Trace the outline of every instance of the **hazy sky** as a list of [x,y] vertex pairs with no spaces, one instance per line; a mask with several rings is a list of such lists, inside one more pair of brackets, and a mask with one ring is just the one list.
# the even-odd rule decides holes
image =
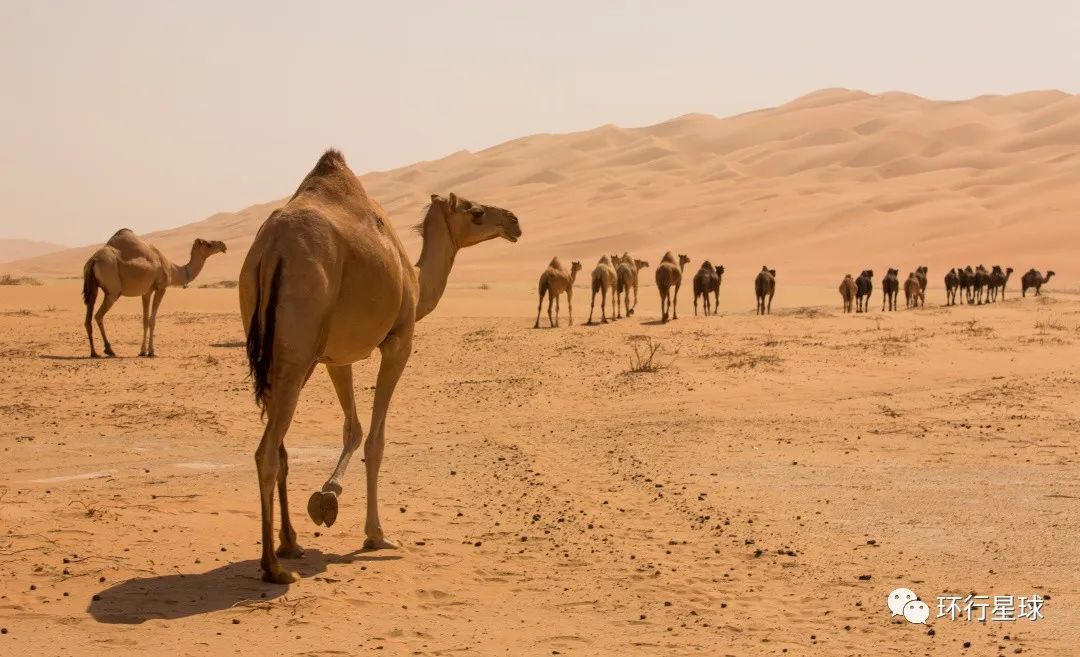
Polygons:
[[290,194],[325,146],[339,146],[357,171],[392,168],[466,148],[474,150],[527,134],[587,129],[606,123],[641,126],[693,111],[726,115],[778,104],[817,88],[842,86],[873,91],[903,90],[939,99],[1049,88],[1080,92],[1079,2],[961,0],[734,2],[495,1],[421,2],[201,2],[0,0],[0,188],[5,200],[0,235],[75,244],[104,241],[119,226],[145,233]]

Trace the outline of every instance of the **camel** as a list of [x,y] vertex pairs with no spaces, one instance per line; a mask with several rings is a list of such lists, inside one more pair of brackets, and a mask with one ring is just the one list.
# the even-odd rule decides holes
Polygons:
[[[113,358],[115,354],[107,337],[103,321],[105,315],[121,296],[142,296],[143,334],[139,357],[155,357],[154,337],[159,306],[168,287],[187,286],[199,275],[207,258],[214,254],[227,252],[224,242],[199,239],[193,241],[188,264],[176,265],[163,255],[160,250],[138,237],[129,229],[125,228],[116,232],[107,243],[90,257],[83,267],[83,299],[86,306],[85,327],[90,346],[90,358],[99,358],[94,343],[92,317],[96,320],[103,343],[105,355]],[[93,312],[99,288],[104,291],[104,298],[95,316]]]
[[[697,315],[698,301],[698,297],[701,296],[703,300],[703,308],[705,316],[709,316],[711,303],[710,295],[716,290],[718,296],[718,291],[720,280],[717,270],[707,259],[702,264],[693,279],[694,311],[695,316]],[[715,314],[715,308],[713,308],[713,314]]]
[[[617,301],[616,318],[620,317],[619,310],[620,305],[625,306],[627,318],[633,316],[636,308],[638,283],[638,270],[637,261],[624,252],[622,256],[612,256],[612,261],[616,268],[616,297]],[[634,305],[630,304],[630,289],[634,289]]]
[[839,287],[839,291],[842,297],[843,303],[843,313],[852,313],[854,299],[857,292],[857,286],[851,274],[846,274]]
[[722,284],[722,280],[725,269],[723,265],[718,265],[715,269],[717,277],[714,292],[714,298],[713,311],[714,315],[718,312],[719,298],[719,290]]
[[[568,298],[569,320],[569,325],[573,325],[572,302],[573,287],[577,274],[582,268],[581,262],[576,261],[572,262],[571,270],[568,274],[558,257],[554,257],[540,277],[538,286],[539,296],[537,318],[533,328],[539,328],[540,314],[544,297],[546,292],[549,301],[548,308],[549,323],[552,328],[559,326],[559,296],[565,292]],[[555,316],[552,320],[552,305],[553,301],[555,306]]]
[[960,277],[956,268],[952,268],[944,277],[944,281],[947,297],[947,306],[954,305],[956,304],[956,297],[960,287]]
[[919,282],[923,300],[925,299],[925,293],[928,282],[927,278],[928,270],[927,266],[920,266],[916,268],[915,273],[916,277]]
[[[385,445],[385,422],[391,396],[411,354],[415,323],[432,312],[441,298],[458,250],[499,237],[515,243],[522,234],[518,219],[510,210],[471,202],[452,193],[446,198],[434,194],[417,229],[424,241],[417,265],[411,264],[387,214],[367,193],[338,150],[324,153],[284,207],[272,213],[260,228],[242,266],[239,279],[240,310],[247,339],[247,355],[256,401],[268,420],[255,456],[260,495],[263,580],[284,585],[298,580],[298,573],[283,570],[277,558],[299,558],[303,553],[290,520],[287,498],[288,455],[284,443],[301,391],[317,364],[325,365],[344,413],[342,451],[332,475],[308,501],[307,512],[316,525],[334,525],[346,467],[364,437],[354,401],[352,363],[369,358],[376,348],[381,353],[368,436],[364,446],[367,500],[364,549],[397,548],[397,544],[385,535],[378,513],[378,477]],[[275,483],[280,496],[280,547],[274,551],[273,508]]]
[[969,264],[966,268],[956,268],[958,278],[959,290],[962,298],[969,304],[973,303],[974,279],[974,271]]
[[625,252],[622,258],[628,265],[632,263],[631,272],[632,272],[631,283],[633,289],[634,297],[633,305],[629,307],[629,290],[625,290],[627,302],[629,309],[627,315],[632,316],[636,311],[636,307],[638,300],[639,278],[641,269],[649,267],[649,263],[646,261],[629,257]]
[[1041,296],[1041,286],[1049,281],[1051,277],[1055,275],[1055,272],[1051,270],[1048,271],[1045,277],[1037,270],[1033,268],[1022,276],[1022,296],[1026,298],[1026,291],[1033,287],[1035,291],[1035,296]]
[[861,272],[860,276],[855,281],[857,287],[856,300],[856,312],[868,312],[869,308],[869,303],[872,293],[873,288],[872,279],[874,274],[872,270],[868,269]]
[[[775,284],[776,270],[764,266],[755,279],[755,291],[757,299],[757,313],[762,315],[767,313],[771,314],[771,302],[775,292]],[[766,296],[769,298],[766,306]]]
[[593,324],[593,313],[597,292],[601,294],[602,323],[607,323],[606,310],[606,301],[610,290],[612,301],[612,321],[615,321],[617,273],[610,257],[605,254],[598,262],[591,275],[591,281],[592,297],[588,325]]
[[[679,254],[677,260],[673,253],[669,251],[662,258],[655,272],[655,278],[660,297],[662,314],[662,322],[666,323],[669,319],[677,319],[677,297],[681,284],[684,266],[691,261],[685,254]],[[674,296],[670,291],[674,285]]]
[[999,289],[1002,301],[1004,301],[1005,290],[1009,279],[1014,270],[1009,266],[1003,271],[999,265],[995,265],[991,272],[989,284],[990,295],[992,303],[998,300]]
[[989,284],[990,272],[981,264],[975,268],[973,279],[973,292],[974,302],[980,305],[984,303],[984,295],[987,302],[989,301],[987,292],[987,288]]
[[904,286],[907,308],[918,308],[921,302],[924,307],[925,303],[925,297],[918,277],[916,272],[910,272],[908,278],[905,282]]
[[897,298],[900,286],[898,278],[898,269],[893,268],[889,268],[885,276],[882,281],[883,297],[883,304],[882,311],[888,310],[895,311],[897,303]]

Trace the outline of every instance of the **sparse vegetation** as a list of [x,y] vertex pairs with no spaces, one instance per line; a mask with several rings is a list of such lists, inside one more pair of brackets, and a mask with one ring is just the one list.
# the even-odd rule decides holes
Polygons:
[[29,285],[34,286],[38,286],[42,283],[37,279],[30,277],[20,277],[9,274],[0,275],[0,285],[7,286]]
[[206,289],[232,289],[238,287],[238,281],[234,280],[223,280],[204,284],[203,284],[198,287]]
[[478,289],[481,290],[488,290],[490,289],[490,285],[485,282],[478,285]]
[[1051,316],[1046,319],[1036,321],[1034,327],[1042,333],[1044,333],[1050,330],[1065,331],[1069,331],[1069,326],[1057,316]]
[[980,326],[977,319],[973,319],[962,323],[963,327],[960,332],[965,335],[973,337],[984,337],[992,335],[994,332],[994,328],[987,326]]
[[661,363],[658,356],[661,351],[661,344],[653,341],[651,337],[645,336],[632,336],[628,340],[631,344],[633,352],[630,358],[630,368],[624,373],[631,374],[656,372],[670,365],[671,362]]

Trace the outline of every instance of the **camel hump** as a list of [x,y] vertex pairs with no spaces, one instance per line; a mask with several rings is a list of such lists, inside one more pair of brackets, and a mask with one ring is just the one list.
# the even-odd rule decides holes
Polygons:
[[563,267],[561,262],[556,255],[549,263],[548,267],[551,268],[562,269]]
[[107,245],[123,251],[130,248],[142,246],[144,243],[131,229],[125,228],[118,231],[108,240]]
[[667,251],[664,255],[661,260],[662,262],[675,263],[677,262],[675,255],[671,251]]

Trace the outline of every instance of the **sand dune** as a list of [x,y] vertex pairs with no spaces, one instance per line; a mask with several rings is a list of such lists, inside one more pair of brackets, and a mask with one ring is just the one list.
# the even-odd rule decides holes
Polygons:
[[[626,128],[607,125],[582,133],[526,136],[476,153],[460,151],[445,158],[363,176],[366,187],[387,208],[399,230],[415,222],[430,194],[450,192],[511,208],[522,218],[525,236],[518,245],[499,245],[463,254],[454,275],[457,283],[533,280],[553,254],[590,262],[600,253],[630,248],[653,260],[670,248],[727,265],[729,277],[749,279],[763,262],[777,268],[784,279],[810,284],[833,283],[840,273],[872,267],[929,265],[934,282],[950,266],[980,262],[1056,269],[1064,282],[1076,278],[1067,269],[1071,248],[1080,238],[1080,224],[1071,219],[1080,209],[1075,183],[1080,179],[1080,96],[1044,91],[943,102],[897,92],[876,95],[845,89],[825,89],[773,108],[725,118],[693,113],[648,127]],[[194,236],[226,240],[230,253],[209,261],[205,280],[234,279],[254,232],[279,200],[148,235],[170,255],[183,259]],[[45,276],[75,276],[93,246],[18,261],[8,269]],[[401,230],[410,251],[418,252],[417,238]],[[296,178],[299,182],[310,162],[297,162]]]
[[40,241],[17,239],[0,239],[0,264],[15,260],[21,260],[68,249],[64,245]]

